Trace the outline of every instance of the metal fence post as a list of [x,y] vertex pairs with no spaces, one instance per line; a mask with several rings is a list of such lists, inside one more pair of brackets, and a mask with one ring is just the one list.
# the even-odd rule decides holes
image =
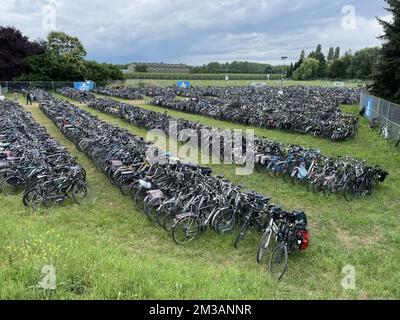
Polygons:
[[388,127],[390,114],[391,104],[390,100],[389,102],[388,109],[386,120],[386,127]]
[[377,114],[378,118],[380,114],[380,108],[381,100],[382,99],[378,98],[378,105]]

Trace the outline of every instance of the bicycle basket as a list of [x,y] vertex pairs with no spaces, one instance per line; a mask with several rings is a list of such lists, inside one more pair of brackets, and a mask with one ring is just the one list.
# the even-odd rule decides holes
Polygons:
[[308,176],[308,172],[304,167],[300,167],[299,170],[299,178],[304,179]]
[[110,160],[111,166],[114,167],[119,167],[123,165],[122,161],[118,160]]
[[149,196],[150,199],[153,200],[151,199],[162,198],[164,196],[162,191],[160,190],[152,190],[147,192]]

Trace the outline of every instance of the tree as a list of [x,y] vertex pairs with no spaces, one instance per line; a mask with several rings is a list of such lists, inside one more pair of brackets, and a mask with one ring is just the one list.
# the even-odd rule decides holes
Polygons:
[[294,70],[293,71],[294,67],[294,65],[295,64],[291,63],[288,69],[287,74],[287,78],[292,78]]
[[300,60],[298,61],[304,61],[305,57],[305,51],[303,50],[301,51]]
[[316,49],[315,53],[318,55],[322,53],[322,45],[320,44],[318,44]]
[[340,47],[336,47],[335,50],[333,61],[335,61],[339,59],[340,57]]
[[273,72],[273,67],[271,65],[267,65],[264,70],[264,73],[267,74],[272,74]]
[[323,53],[322,52],[322,48],[321,44],[318,44],[315,52],[311,52],[309,55],[309,58],[313,58],[319,61],[319,66],[318,70],[317,75],[319,78],[324,78],[326,75],[327,66],[327,62]]
[[347,73],[348,77],[352,79],[361,79],[366,80],[370,79],[373,69],[373,67],[377,61],[377,59],[379,52],[379,48],[367,48],[357,51],[352,58],[351,64]]
[[306,58],[302,63],[298,69],[293,73],[293,79],[296,80],[309,80],[316,79],[318,75],[319,66],[319,62],[317,59],[313,58]]
[[41,54],[45,51],[45,45],[43,42],[31,41],[18,30],[13,27],[4,27],[0,26],[0,80],[10,80],[26,72],[27,67],[24,60],[29,56]]
[[89,79],[96,82],[100,81],[117,80],[123,80],[124,76],[121,70],[117,66],[110,64],[100,64],[95,61],[85,61],[85,79]]
[[84,59],[87,53],[79,39],[75,37],[69,35],[63,32],[56,32],[54,31],[49,33],[47,40],[47,45],[48,51],[52,54],[62,57],[69,57],[75,59],[79,61]]
[[116,66],[109,64],[99,64],[94,61],[85,61],[86,51],[78,38],[70,36],[61,32],[51,32],[48,37],[46,45],[46,50],[44,53],[30,56],[25,59],[26,71],[23,75],[19,76],[17,80],[44,81],[68,81],[91,80],[95,81],[112,80],[119,80],[124,78],[122,71]]
[[234,61],[230,63],[229,62],[225,63],[212,62],[206,65],[199,67],[195,67],[191,69],[192,73],[248,73],[254,74],[271,73],[269,74],[276,73],[280,73],[279,65],[277,70],[272,65],[245,61]]
[[301,65],[303,62],[305,58],[305,51],[303,50],[302,49],[299,60],[294,64],[293,71],[297,70]]
[[329,52],[327,58],[328,61],[332,61],[334,60],[335,52],[333,47],[330,47]]
[[349,69],[351,65],[353,57],[350,50],[345,55],[337,60],[334,61],[331,66],[330,71],[329,77],[333,79],[342,80],[349,78]]
[[53,67],[48,60],[48,56],[45,52],[44,54],[31,56],[25,59],[25,62],[27,66],[27,72],[23,74],[16,78],[17,80],[24,81],[50,81],[55,80],[51,76]]
[[26,80],[41,76],[45,80],[50,79],[56,81],[71,81],[84,80],[85,76],[85,65],[84,58],[86,55],[86,51],[78,38],[70,36],[62,32],[52,32],[48,35],[47,42],[47,50],[40,56],[31,57],[26,59],[27,69],[27,74],[19,78]]
[[378,38],[383,40],[383,45],[378,57],[378,61],[374,69],[372,77],[373,83],[371,89],[374,94],[380,97],[395,101],[400,103],[400,24],[400,1],[396,0],[385,0],[388,5],[387,11],[388,11],[393,15],[392,22],[389,22],[378,19],[384,30],[385,34]]
[[51,76],[53,80],[58,80],[62,81],[69,80],[71,81],[76,80],[84,80],[85,68],[84,58],[87,53],[79,39],[62,32],[52,32],[48,35],[47,44],[48,51],[46,52],[48,60],[53,67],[51,71]]
[[139,65],[141,64],[135,66],[135,72],[145,72],[143,73],[147,72],[147,66],[145,65]]

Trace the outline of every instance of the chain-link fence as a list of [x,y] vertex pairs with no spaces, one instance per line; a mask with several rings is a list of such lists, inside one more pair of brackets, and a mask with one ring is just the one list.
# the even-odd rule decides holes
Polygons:
[[[61,82],[57,81],[0,81],[0,87],[2,93],[6,93],[15,90],[20,90],[30,88],[39,88],[47,90],[55,90],[64,87],[73,87],[74,82],[70,81]],[[108,84],[108,82],[99,82],[95,84],[100,87]]]
[[390,138],[397,141],[399,137],[400,133],[400,105],[399,105],[371,95],[366,92],[361,94],[360,101],[360,110],[365,108],[365,116],[371,120],[376,117],[378,123],[380,127],[385,125],[388,129],[390,134]]

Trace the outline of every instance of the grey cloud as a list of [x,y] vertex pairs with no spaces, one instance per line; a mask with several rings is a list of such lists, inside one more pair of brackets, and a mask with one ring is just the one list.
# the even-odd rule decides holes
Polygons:
[[[357,9],[358,29],[344,32],[341,26],[342,13],[341,8],[349,2],[345,0],[339,0],[328,2],[321,0],[233,0],[229,1],[207,0],[200,1],[186,0],[124,0],[104,1],[96,0],[88,1],[78,0],[74,1],[56,0],[57,20],[57,28],[80,38],[88,50],[88,58],[106,62],[124,63],[140,60],[150,61],[179,62],[199,64],[213,60],[217,61],[246,60],[277,63],[282,54],[288,55],[291,60],[297,60],[300,49],[313,50],[317,43],[321,43],[327,52],[329,46],[340,46],[344,49],[355,49],[380,44],[376,38],[382,31],[373,16],[383,14],[384,0],[374,1],[352,0],[353,4]],[[0,24],[13,24],[32,38],[46,38],[46,31],[41,28],[41,9],[50,0],[2,0],[0,7]]]

